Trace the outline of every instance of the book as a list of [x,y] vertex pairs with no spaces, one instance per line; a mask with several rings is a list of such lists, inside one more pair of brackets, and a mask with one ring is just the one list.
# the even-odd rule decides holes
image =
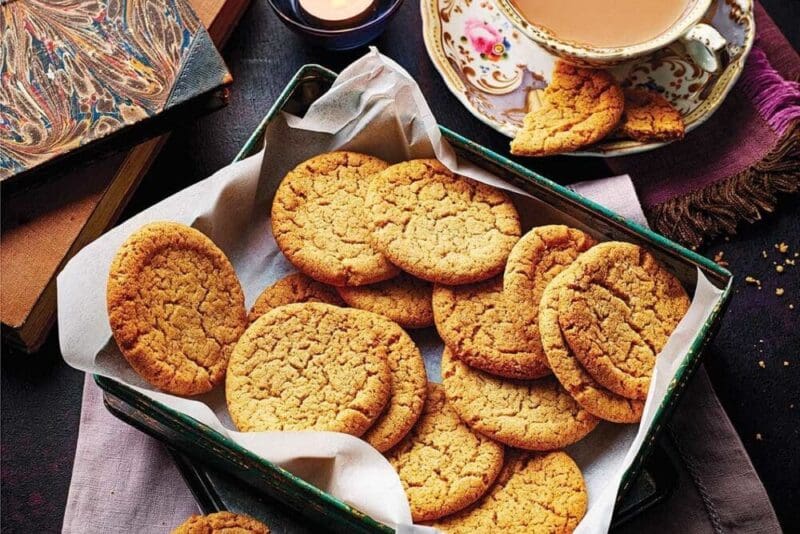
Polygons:
[[143,137],[168,119],[175,121],[208,107],[221,107],[222,90],[232,79],[216,47],[187,0],[101,0],[65,4],[46,0],[16,0],[4,3],[0,9],[0,26],[4,29],[0,50],[0,180],[5,182],[33,175],[50,177],[66,158],[85,160],[87,151],[100,151],[118,138],[127,141]]
[[[21,192],[3,196],[2,246],[0,250],[0,314],[3,338],[27,352],[35,351],[42,344],[55,320],[56,303],[55,278],[67,261],[85,245],[106,231],[116,220],[168,137],[166,134],[142,143],[128,150],[110,154],[88,165],[84,165],[58,180],[37,184]],[[248,4],[250,0],[189,0],[215,45],[223,46]]]

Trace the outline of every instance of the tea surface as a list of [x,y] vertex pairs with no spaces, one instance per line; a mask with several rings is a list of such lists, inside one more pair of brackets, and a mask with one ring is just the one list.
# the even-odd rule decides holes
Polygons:
[[645,42],[661,34],[676,22],[692,0],[511,0],[525,19],[537,26],[545,28],[562,40],[571,41],[603,48],[627,46]]

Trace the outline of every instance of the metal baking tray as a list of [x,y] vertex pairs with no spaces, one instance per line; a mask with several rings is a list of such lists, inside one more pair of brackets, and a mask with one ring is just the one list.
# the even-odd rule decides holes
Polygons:
[[[698,268],[723,293],[720,303],[699,331],[677,372],[649,430],[641,450],[624,476],[618,498],[617,521],[624,508],[630,514],[664,493],[663,489],[642,490],[640,474],[646,461],[654,451],[657,438],[701,359],[702,352],[716,331],[729,299],[731,274],[720,266],[650,230],[628,220],[552,181],[479,145],[444,127],[440,127],[442,134],[458,155],[504,179],[611,239],[631,242],[646,247],[679,279],[690,294],[694,289],[695,273]],[[229,475],[328,530],[352,533],[392,532],[390,528],[249,451],[204,424],[151,399],[112,379],[96,376],[96,383],[104,390],[107,405],[114,414],[165,442],[172,448],[206,468]],[[307,65],[300,69],[281,94],[267,115],[237,156],[238,161],[262,149],[265,126],[282,111],[303,116],[309,105],[330,88],[336,74],[318,65]],[[621,499],[638,493],[634,506],[625,508]],[[655,479],[649,471],[645,478]]]

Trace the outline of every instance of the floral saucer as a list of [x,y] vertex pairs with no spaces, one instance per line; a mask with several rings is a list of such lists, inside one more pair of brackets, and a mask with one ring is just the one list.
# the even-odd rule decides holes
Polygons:
[[[554,57],[519,32],[491,0],[421,0],[424,42],[430,58],[451,91],[473,115],[496,130],[510,137],[515,135],[527,110],[536,106],[542,90],[546,87],[555,61]],[[723,53],[723,65],[717,73],[709,73],[694,64],[682,44],[676,42],[645,58],[613,68],[611,72],[625,86],[642,86],[661,92],[683,115],[687,132],[699,126],[719,107],[741,73],[755,37],[755,27],[752,0],[715,0],[703,20],[716,28],[729,41]],[[646,143],[625,139],[608,139],[572,155],[609,157],[638,153],[659,147],[665,143]]]

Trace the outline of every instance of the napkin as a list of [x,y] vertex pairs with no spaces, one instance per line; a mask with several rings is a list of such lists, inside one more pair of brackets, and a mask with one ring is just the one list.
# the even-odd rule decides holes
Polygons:
[[718,235],[734,233],[738,224],[759,220],[763,214],[774,210],[780,194],[800,192],[800,83],[800,58],[759,3],[754,2],[757,37],[740,79],[721,106],[705,124],[688,134],[684,140],[653,151],[631,156],[606,159],[613,172],[631,175],[651,225],[660,233],[693,248]]

